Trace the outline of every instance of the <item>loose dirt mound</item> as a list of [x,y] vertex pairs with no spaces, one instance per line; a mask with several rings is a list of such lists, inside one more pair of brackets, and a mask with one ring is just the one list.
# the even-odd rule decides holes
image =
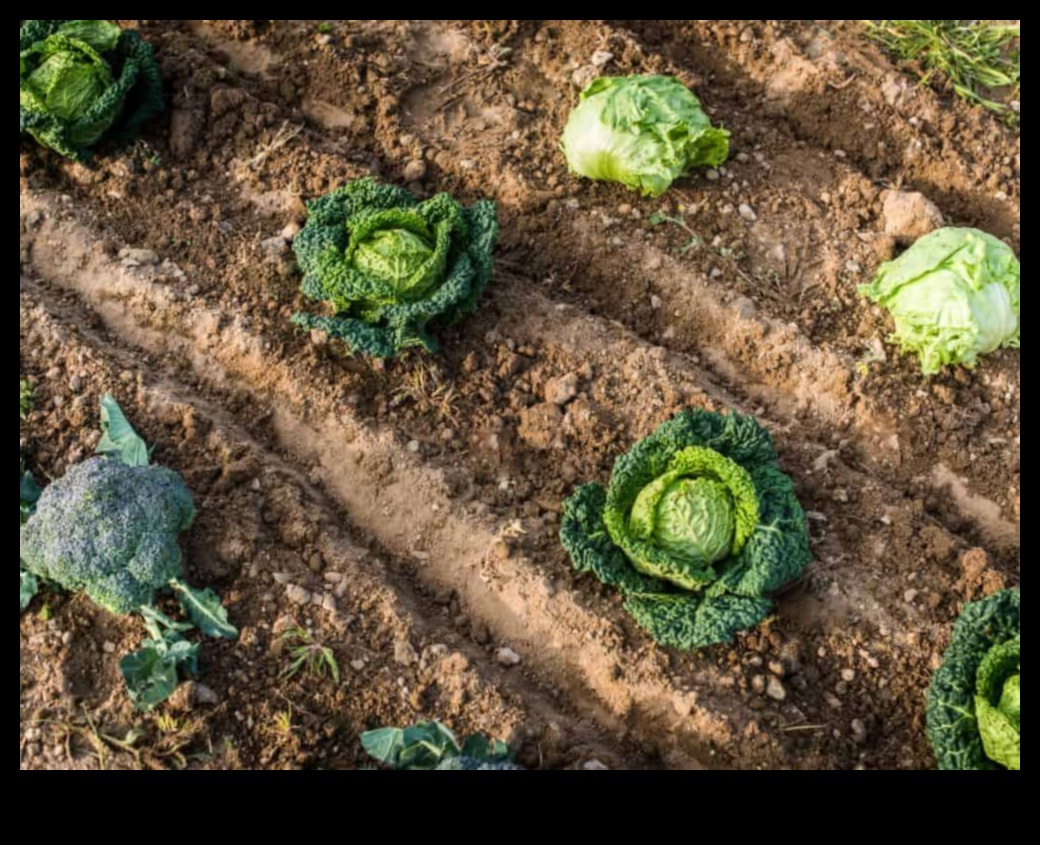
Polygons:
[[[132,150],[105,150],[90,167],[67,163],[26,143],[20,149],[20,371],[36,385],[37,409],[22,429],[22,451],[39,478],[56,478],[95,447],[97,396],[112,390],[165,464],[185,475],[201,511],[187,547],[192,579],[221,590],[243,640],[207,648],[198,684],[182,691],[167,720],[135,716],[122,693],[117,658],[137,645],[139,626],[101,614],[85,600],[46,593],[20,621],[20,767],[358,768],[358,732],[426,717],[511,740],[529,767],[925,768],[933,765],[923,734],[923,694],[962,602],[1020,579],[1020,354],[996,354],[979,369],[928,380],[883,342],[888,324],[855,290],[896,247],[881,218],[885,190],[921,190],[951,223],[982,226],[1020,245],[1020,137],[988,116],[910,85],[841,21],[353,21],[132,21],[158,49],[172,109]],[[561,501],[579,481],[605,479],[616,456],[686,405],[756,413],[772,430],[810,516],[816,561],[766,625],[729,647],[690,656],[659,649],[634,627],[612,593],[573,573],[556,539]],[[429,193],[498,199],[504,228],[495,284],[478,316],[442,335],[444,352],[373,367],[288,324],[300,303],[289,240],[304,219],[304,201],[371,172]],[[677,73],[735,135],[734,159],[724,168],[685,180],[661,202],[570,179],[556,146],[560,130],[597,53],[607,72]],[[345,680],[279,679],[286,662],[281,632],[300,625],[334,650]],[[681,216],[701,245],[685,252],[689,232],[649,221],[659,211]]]

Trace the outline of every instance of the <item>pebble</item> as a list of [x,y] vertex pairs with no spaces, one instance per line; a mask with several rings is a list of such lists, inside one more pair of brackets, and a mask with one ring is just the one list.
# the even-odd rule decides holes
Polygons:
[[266,239],[260,243],[260,247],[262,252],[266,255],[273,257],[280,257],[286,255],[289,250],[289,244],[287,240],[280,235]]
[[103,649],[104,653],[109,654],[113,654],[116,650],[116,645],[110,642],[105,642],[103,645]]
[[757,215],[751,206],[745,203],[740,205],[738,211],[741,217],[745,220],[752,223],[757,221]]
[[914,604],[919,596],[919,592],[914,589],[908,589],[904,595],[904,599],[907,604]]
[[407,446],[408,451],[414,454],[420,453],[421,445],[418,440],[414,440],[409,442]]
[[322,46],[327,46],[332,44],[333,40],[333,36],[328,33],[319,33],[316,37],[317,43]]
[[1009,107],[1012,111],[1016,113],[1020,113],[1020,100],[1016,100],[1009,103]]
[[83,379],[79,375],[75,375],[70,379],[69,386],[70,390],[74,393],[77,394],[81,392],[83,388]]
[[513,650],[509,648],[500,648],[497,653],[496,658],[499,664],[506,667],[513,667],[521,664],[521,657]]
[[761,695],[765,694],[767,684],[765,675],[756,675],[752,678],[751,685],[752,691],[757,695]]
[[769,698],[778,702],[782,702],[786,700],[787,696],[787,691],[780,679],[774,676],[770,676],[767,681],[766,693]]
[[840,699],[832,693],[826,692],[824,695],[824,699],[830,708],[834,710],[842,710],[843,705]]
[[426,176],[427,170],[427,165],[422,159],[413,159],[406,164],[403,170],[403,177],[406,182],[415,182],[420,181]]
[[545,394],[546,401],[561,407],[565,406],[577,397],[579,390],[579,376],[575,373],[570,373],[559,378],[549,380],[546,385]]
[[846,669],[841,672],[841,677],[843,681],[847,683],[851,683],[855,681],[856,677],[856,672],[852,669]]
[[867,738],[867,731],[865,723],[859,719],[854,719],[851,723],[851,728],[855,741],[859,743],[865,742]]
[[353,670],[360,672],[365,668],[366,664],[364,660],[357,660],[351,661],[350,665]]
[[194,699],[198,704],[211,706],[215,706],[220,703],[220,699],[217,693],[207,686],[200,684],[196,684],[194,692]]
[[663,300],[657,295],[652,295],[650,301],[651,308],[654,310],[658,310],[662,308],[663,304]]
[[741,318],[747,320],[753,319],[757,313],[757,308],[752,300],[746,297],[741,297],[734,301],[731,307],[737,314]]
[[306,605],[311,603],[312,599],[311,594],[305,589],[297,585],[288,585],[286,588],[286,595],[290,603],[298,605]]
[[300,224],[296,221],[292,221],[284,227],[281,233],[281,237],[285,240],[290,242],[294,240],[301,228]]
[[943,226],[945,222],[942,213],[936,205],[922,193],[897,191],[892,190],[882,193],[885,234],[895,238],[900,243],[908,244]]
[[605,764],[596,758],[583,764],[582,769],[586,771],[608,771],[611,769]]
[[597,68],[603,68],[614,59],[614,54],[605,50],[599,50],[594,52],[591,58],[591,64]]
[[785,670],[783,664],[778,661],[771,661],[768,667],[770,672],[774,675],[780,678],[783,678],[785,674]]
[[416,651],[409,641],[403,640],[395,643],[394,654],[394,659],[397,664],[404,666],[410,666],[418,662],[419,657]]
[[151,266],[160,264],[160,257],[154,250],[125,248],[119,251],[119,257],[122,259],[125,266],[135,266],[146,265]]
[[708,169],[705,173],[705,178],[709,181],[718,181],[720,178],[720,174],[718,170],[714,169]]

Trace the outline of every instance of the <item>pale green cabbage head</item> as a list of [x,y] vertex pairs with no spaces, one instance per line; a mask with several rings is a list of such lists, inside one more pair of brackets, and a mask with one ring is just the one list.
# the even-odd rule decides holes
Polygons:
[[1020,344],[1020,264],[1011,248],[997,238],[975,229],[945,228],[924,237],[898,259],[882,265],[872,284],[860,287],[861,293],[890,311],[896,324],[892,340],[900,344],[904,351],[919,354],[924,374],[937,374],[944,366],[959,365],[974,368],[979,357],[1001,348],[1018,348]]
[[591,179],[618,182],[649,196],[660,196],[678,179],[699,166],[716,166],[725,162],[729,154],[729,132],[713,127],[696,96],[676,78],[665,76],[632,76],[596,79],[581,95],[581,102],[571,115],[563,135],[563,149],[572,172]]

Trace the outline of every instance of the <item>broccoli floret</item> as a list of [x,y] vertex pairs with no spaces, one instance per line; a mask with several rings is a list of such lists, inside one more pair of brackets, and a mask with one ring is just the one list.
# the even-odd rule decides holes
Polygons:
[[77,465],[43,492],[32,517],[21,529],[20,554],[25,570],[71,591],[84,593],[100,606],[116,614],[127,614],[153,602],[155,593],[183,575],[183,556],[178,544],[178,534],[191,526],[196,513],[190,492],[178,474],[158,466],[130,467],[115,459],[96,458]]

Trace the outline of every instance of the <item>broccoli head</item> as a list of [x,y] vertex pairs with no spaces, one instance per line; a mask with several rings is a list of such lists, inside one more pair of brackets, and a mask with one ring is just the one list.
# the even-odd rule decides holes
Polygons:
[[178,534],[191,526],[196,513],[190,492],[178,474],[158,466],[131,467],[115,459],[95,458],[73,467],[65,476],[52,483],[40,496],[34,516],[21,528],[20,554],[25,570],[71,591],[83,592],[95,603],[116,614],[127,614],[153,602],[155,592],[183,575],[183,556],[178,544]]

